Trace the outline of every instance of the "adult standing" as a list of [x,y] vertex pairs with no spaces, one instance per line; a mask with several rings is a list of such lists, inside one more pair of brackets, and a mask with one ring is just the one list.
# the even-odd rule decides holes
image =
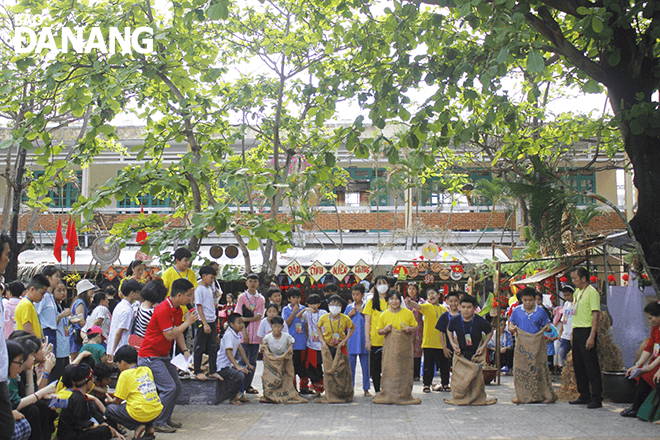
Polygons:
[[580,396],[575,400],[568,402],[572,404],[586,404],[589,409],[602,407],[602,393],[601,372],[597,354],[597,332],[600,310],[600,296],[597,290],[589,284],[589,271],[583,267],[579,267],[570,274],[575,287],[574,300],[574,314],[572,322],[572,352],[577,388]]
[[[259,279],[257,274],[251,273],[247,276],[246,282],[247,290],[239,296],[236,305],[235,312],[243,316],[243,322],[248,323],[244,332],[247,333],[247,341],[244,340],[243,345],[244,350],[248,358],[241,361],[241,365],[246,366],[251,365],[256,367],[256,363],[259,351],[260,337],[257,335],[259,326],[264,314],[265,303],[265,299],[257,290],[259,283]],[[245,384],[247,393],[252,394],[258,394],[258,391],[251,386],[253,375],[250,375]]]
[[[6,341],[5,342],[4,332],[0,332],[0,432],[5,433],[14,433],[14,420],[7,381],[8,377],[8,369],[9,365]],[[6,234],[0,234],[0,274],[4,274],[7,265],[10,257],[11,240]],[[0,310],[4,317],[4,312],[0,301]]]
[[68,321],[72,324],[72,330],[70,336],[70,354],[72,359],[76,358],[82,346],[82,340],[81,329],[85,326],[88,315],[89,306],[91,305],[91,300],[95,292],[100,289],[87,279],[81,279],[76,286],[77,295],[71,307],[71,316]]
[[146,333],[138,354],[138,365],[148,367],[152,370],[154,381],[159,392],[163,408],[162,413],[154,420],[154,428],[157,432],[172,433],[182,425],[171,420],[176,401],[182,388],[176,367],[171,364],[170,352],[174,341],[182,351],[185,357],[189,360],[190,352],[186,347],[183,332],[198,319],[197,312],[193,309],[186,314],[184,322],[181,306],[193,302],[194,288],[191,282],[185,279],[178,279],[171,284],[171,295],[155,308]]

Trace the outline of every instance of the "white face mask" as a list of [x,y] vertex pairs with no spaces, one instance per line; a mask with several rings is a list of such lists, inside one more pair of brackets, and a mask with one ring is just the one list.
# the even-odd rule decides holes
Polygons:
[[389,290],[388,289],[389,286],[385,284],[381,284],[376,286],[376,291],[377,289],[378,293],[385,293]]
[[330,305],[329,308],[329,312],[333,315],[338,315],[341,311],[341,306],[334,305]]

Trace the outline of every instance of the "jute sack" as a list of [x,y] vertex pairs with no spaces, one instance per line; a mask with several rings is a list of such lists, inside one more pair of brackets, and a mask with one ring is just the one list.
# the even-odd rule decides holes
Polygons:
[[298,403],[307,403],[307,400],[299,395],[294,384],[295,376],[292,358],[294,354],[290,351],[279,357],[276,356],[267,348],[263,354],[263,362],[264,366],[262,375],[263,395],[260,399],[260,402],[293,404]]
[[450,383],[452,395],[452,399],[444,399],[445,403],[461,406],[470,405],[476,406],[489,405],[493,404],[497,402],[497,398],[488,399],[485,390],[485,384],[482,373],[482,369],[485,361],[486,349],[483,354],[473,356],[471,361],[462,356],[453,356],[452,374]]
[[[320,403],[343,403],[352,402],[354,393],[352,373],[350,367],[348,355],[344,353],[342,349],[337,349],[333,359],[330,349],[325,346],[322,350],[322,358],[324,369],[323,383],[324,389],[324,395],[316,399],[315,402]],[[332,373],[329,372],[331,367]]]
[[385,338],[382,360],[381,391],[372,399],[373,403],[382,404],[393,404],[402,405],[421,404],[421,398],[412,398],[413,380],[413,341],[414,335],[405,333],[399,330],[392,330]]
[[553,403],[557,400],[557,396],[552,386],[551,377],[547,361],[547,345],[544,339],[544,334],[543,330],[535,334],[527,333],[519,328],[517,329],[516,346],[514,356],[514,383],[516,395],[511,401],[516,404],[533,403]]

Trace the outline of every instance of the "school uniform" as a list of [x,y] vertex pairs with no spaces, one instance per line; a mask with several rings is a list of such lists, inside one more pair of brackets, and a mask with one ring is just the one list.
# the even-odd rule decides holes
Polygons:
[[[299,378],[299,390],[301,391],[307,389],[309,382],[305,365],[304,357],[307,349],[306,338],[304,328],[304,323],[299,317],[294,317],[291,325],[286,326],[286,320],[290,317],[293,312],[293,308],[290,304],[282,308],[282,317],[285,322],[285,328],[288,328],[288,333],[294,338],[293,351],[293,361],[295,373]],[[300,306],[300,310],[304,309],[304,306]]]

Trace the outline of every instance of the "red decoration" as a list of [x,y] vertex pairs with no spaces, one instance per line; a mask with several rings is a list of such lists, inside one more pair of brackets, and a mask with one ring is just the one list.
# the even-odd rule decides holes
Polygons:
[[590,278],[591,283],[596,283],[598,281],[598,277],[594,275],[593,274]]
[[647,278],[648,280],[648,275],[646,274],[642,274],[642,278],[646,280]]
[[345,286],[343,283],[338,286],[342,289],[346,287]]
[[526,279],[526,274],[523,274],[521,278],[522,279]]
[[610,283],[614,284],[616,281],[616,277],[614,275],[610,274],[607,278]]
[[61,263],[61,255],[62,247],[64,244],[64,239],[62,233],[62,221],[60,217],[58,224],[54,246],[53,254],[57,261]]
[[566,284],[568,280],[567,277],[563,276],[562,276],[559,281],[563,284]]
[[626,282],[629,281],[629,275],[627,274],[626,274],[622,275],[623,282],[624,281]]
[[66,237],[68,241],[67,246],[67,253],[70,259],[72,264],[75,262],[75,249],[78,244],[78,238],[75,223],[75,219],[72,219],[70,215],[70,219],[67,230]]
[[297,289],[298,288],[301,288],[303,286],[300,284],[296,284]]
[[493,302],[493,306],[491,307],[496,308],[497,306],[497,302],[495,299]]

